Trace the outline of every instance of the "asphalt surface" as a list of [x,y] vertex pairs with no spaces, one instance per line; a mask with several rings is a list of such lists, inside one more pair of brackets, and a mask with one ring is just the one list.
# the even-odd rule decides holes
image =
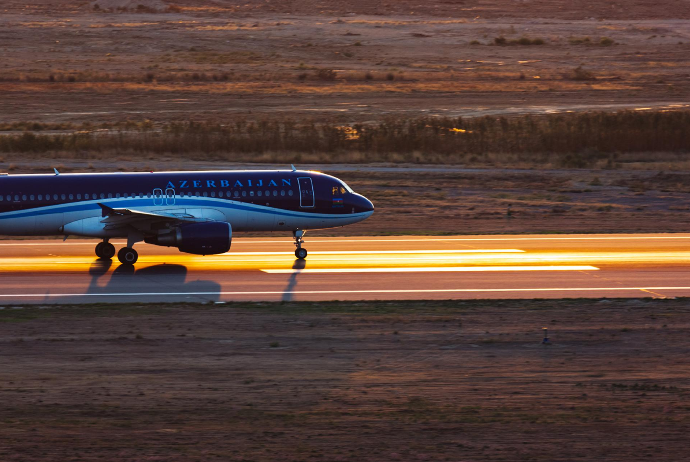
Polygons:
[[[93,252],[96,242],[83,240],[0,241],[0,306],[10,310],[12,304],[41,303],[83,303],[172,301],[227,302],[231,301],[431,299],[624,297],[665,297],[690,296],[690,234],[511,236],[383,237],[319,238],[317,233],[307,234],[305,246],[310,253],[305,261],[295,260],[292,240],[283,236],[270,236],[263,238],[234,238],[230,253],[213,256],[197,256],[179,253],[176,249],[137,244],[140,257],[134,268],[111,261],[98,260]],[[119,249],[123,242],[113,241]]]

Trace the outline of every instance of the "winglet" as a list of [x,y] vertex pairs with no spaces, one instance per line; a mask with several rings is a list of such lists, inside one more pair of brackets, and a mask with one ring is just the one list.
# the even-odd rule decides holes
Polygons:
[[105,205],[101,203],[96,204],[99,205],[102,209],[102,217],[106,217],[114,214],[114,209]]
[[291,164],[292,171],[295,172],[296,170],[295,166],[293,165],[295,164]]
[[58,176],[60,174],[58,170],[56,169],[58,168],[54,168],[55,175]]

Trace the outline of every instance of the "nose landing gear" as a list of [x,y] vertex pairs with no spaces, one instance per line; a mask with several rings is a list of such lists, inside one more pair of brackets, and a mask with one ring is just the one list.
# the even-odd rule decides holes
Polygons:
[[95,255],[101,259],[110,260],[115,254],[115,247],[110,243],[106,239],[102,242],[98,243],[95,249]]
[[307,250],[301,246],[305,242],[302,238],[307,231],[301,230],[293,230],[293,236],[295,240],[295,244],[297,248],[296,247],[295,254],[296,258],[303,260],[307,257]]

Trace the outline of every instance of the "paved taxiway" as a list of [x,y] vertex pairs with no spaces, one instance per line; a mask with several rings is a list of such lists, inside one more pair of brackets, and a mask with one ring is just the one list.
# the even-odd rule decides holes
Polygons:
[[123,266],[116,261],[100,261],[92,254],[96,241],[68,240],[0,241],[0,305],[23,303],[111,302],[277,300],[446,299],[491,298],[656,297],[690,296],[690,234],[625,235],[379,237],[319,238],[317,233],[307,234],[305,247],[310,251],[306,261],[294,260],[292,239],[279,236],[260,238],[234,238],[230,253],[206,257],[181,254],[176,249],[137,244],[140,258],[135,268]]

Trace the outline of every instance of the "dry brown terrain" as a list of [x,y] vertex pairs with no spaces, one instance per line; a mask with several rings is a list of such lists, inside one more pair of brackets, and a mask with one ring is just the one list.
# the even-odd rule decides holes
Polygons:
[[[518,460],[549,461],[594,460],[620,461],[641,460],[677,461],[686,459],[690,381],[687,376],[690,311],[688,300],[644,300],[518,301],[275,304],[4,307],[0,312],[0,341],[5,360],[0,373],[0,457],[3,461],[190,460],[241,460],[250,461],[321,460],[385,461],[394,460]],[[548,326],[552,345],[541,345],[543,327]]]
[[690,228],[690,175],[683,173],[604,171],[534,171],[520,170],[416,171],[412,169],[389,172],[344,172],[336,174],[373,201],[377,208],[373,216],[364,222],[342,229],[341,234],[467,234],[558,233],[687,232]]
[[[371,121],[386,115],[472,115],[506,113],[542,113],[556,111],[687,106],[689,100],[690,6],[686,1],[567,2],[542,0],[450,1],[255,1],[237,2],[221,1],[103,0],[99,2],[46,0],[7,0],[0,7],[0,93],[0,122],[23,121],[64,122],[140,120],[216,120],[223,122],[239,115],[253,117],[326,117],[352,121]],[[520,39],[542,40],[544,44],[510,45]],[[507,40],[505,47],[494,43],[501,36]],[[319,74],[319,70],[333,70],[335,74]]]

